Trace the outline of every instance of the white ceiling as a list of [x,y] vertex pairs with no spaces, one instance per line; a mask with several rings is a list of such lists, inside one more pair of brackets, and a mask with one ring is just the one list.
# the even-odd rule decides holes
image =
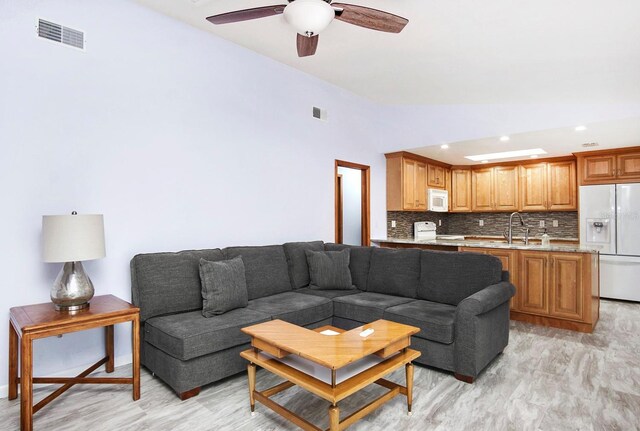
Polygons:
[[[440,145],[406,150],[417,154],[454,165],[462,165],[479,164],[464,158],[468,156],[518,150],[542,148],[549,154],[539,157],[552,157],[569,155],[576,152],[635,146],[640,146],[640,117],[622,120],[585,124],[587,129],[583,131],[576,131],[574,127],[554,129],[511,135],[509,141],[501,142],[499,136],[481,139],[450,143],[448,149],[442,149]],[[597,147],[583,148],[583,143],[599,143]],[[496,160],[490,162],[510,161],[518,158]]]
[[388,34],[365,29],[334,20],[321,35],[317,55],[305,58],[296,57],[295,32],[286,24],[282,15],[238,23],[215,26],[204,20],[207,16],[235,10],[287,2],[275,0],[137,0],[142,4],[375,101],[396,104],[549,103],[608,103],[640,101],[640,0],[520,0],[345,0],[351,3],[384,10],[408,18],[410,22],[401,34]]

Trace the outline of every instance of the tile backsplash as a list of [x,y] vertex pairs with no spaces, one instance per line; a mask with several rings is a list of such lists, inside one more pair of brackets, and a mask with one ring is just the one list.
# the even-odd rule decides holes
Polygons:
[[[407,212],[387,211],[387,237],[413,238],[413,223],[419,221],[432,221],[436,223],[438,234],[491,235],[502,235],[509,222],[510,213],[446,213],[424,212]],[[540,221],[544,221],[548,234],[554,238],[576,239],[579,237],[578,212],[522,212],[526,224],[530,229],[530,237],[538,236],[544,233],[545,228],[540,227]],[[514,236],[520,237],[524,235],[524,230],[518,223],[518,219],[514,217]],[[553,227],[553,220],[558,221],[558,227]],[[479,220],[484,220],[484,226],[479,226]],[[396,227],[392,229],[391,224],[395,219]]]

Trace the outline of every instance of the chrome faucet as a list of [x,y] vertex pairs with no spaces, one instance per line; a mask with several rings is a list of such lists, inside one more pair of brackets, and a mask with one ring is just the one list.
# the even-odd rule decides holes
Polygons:
[[512,226],[513,228],[512,221],[514,216],[516,215],[519,217],[521,226],[525,227],[525,237],[524,241],[527,246],[529,242],[529,234],[530,230],[525,224],[524,220],[522,216],[519,212],[513,212],[510,216],[509,220],[509,224],[508,228],[505,233],[505,237],[507,238],[508,244],[513,244],[513,235]]

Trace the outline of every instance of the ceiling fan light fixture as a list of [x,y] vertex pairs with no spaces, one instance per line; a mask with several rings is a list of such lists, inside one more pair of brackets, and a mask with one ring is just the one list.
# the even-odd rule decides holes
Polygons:
[[295,0],[288,4],[284,10],[284,15],[285,21],[289,24],[301,35],[310,37],[318,34],[328,26],[335,16],[335,11],[328,3],[323,0]]

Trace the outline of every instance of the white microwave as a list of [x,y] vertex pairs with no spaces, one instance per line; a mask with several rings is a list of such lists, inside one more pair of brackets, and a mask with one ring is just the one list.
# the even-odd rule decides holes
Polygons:
[[448,190],[432,189],[428,189],[427,193],[428,211],[437,212],[448,212]]

